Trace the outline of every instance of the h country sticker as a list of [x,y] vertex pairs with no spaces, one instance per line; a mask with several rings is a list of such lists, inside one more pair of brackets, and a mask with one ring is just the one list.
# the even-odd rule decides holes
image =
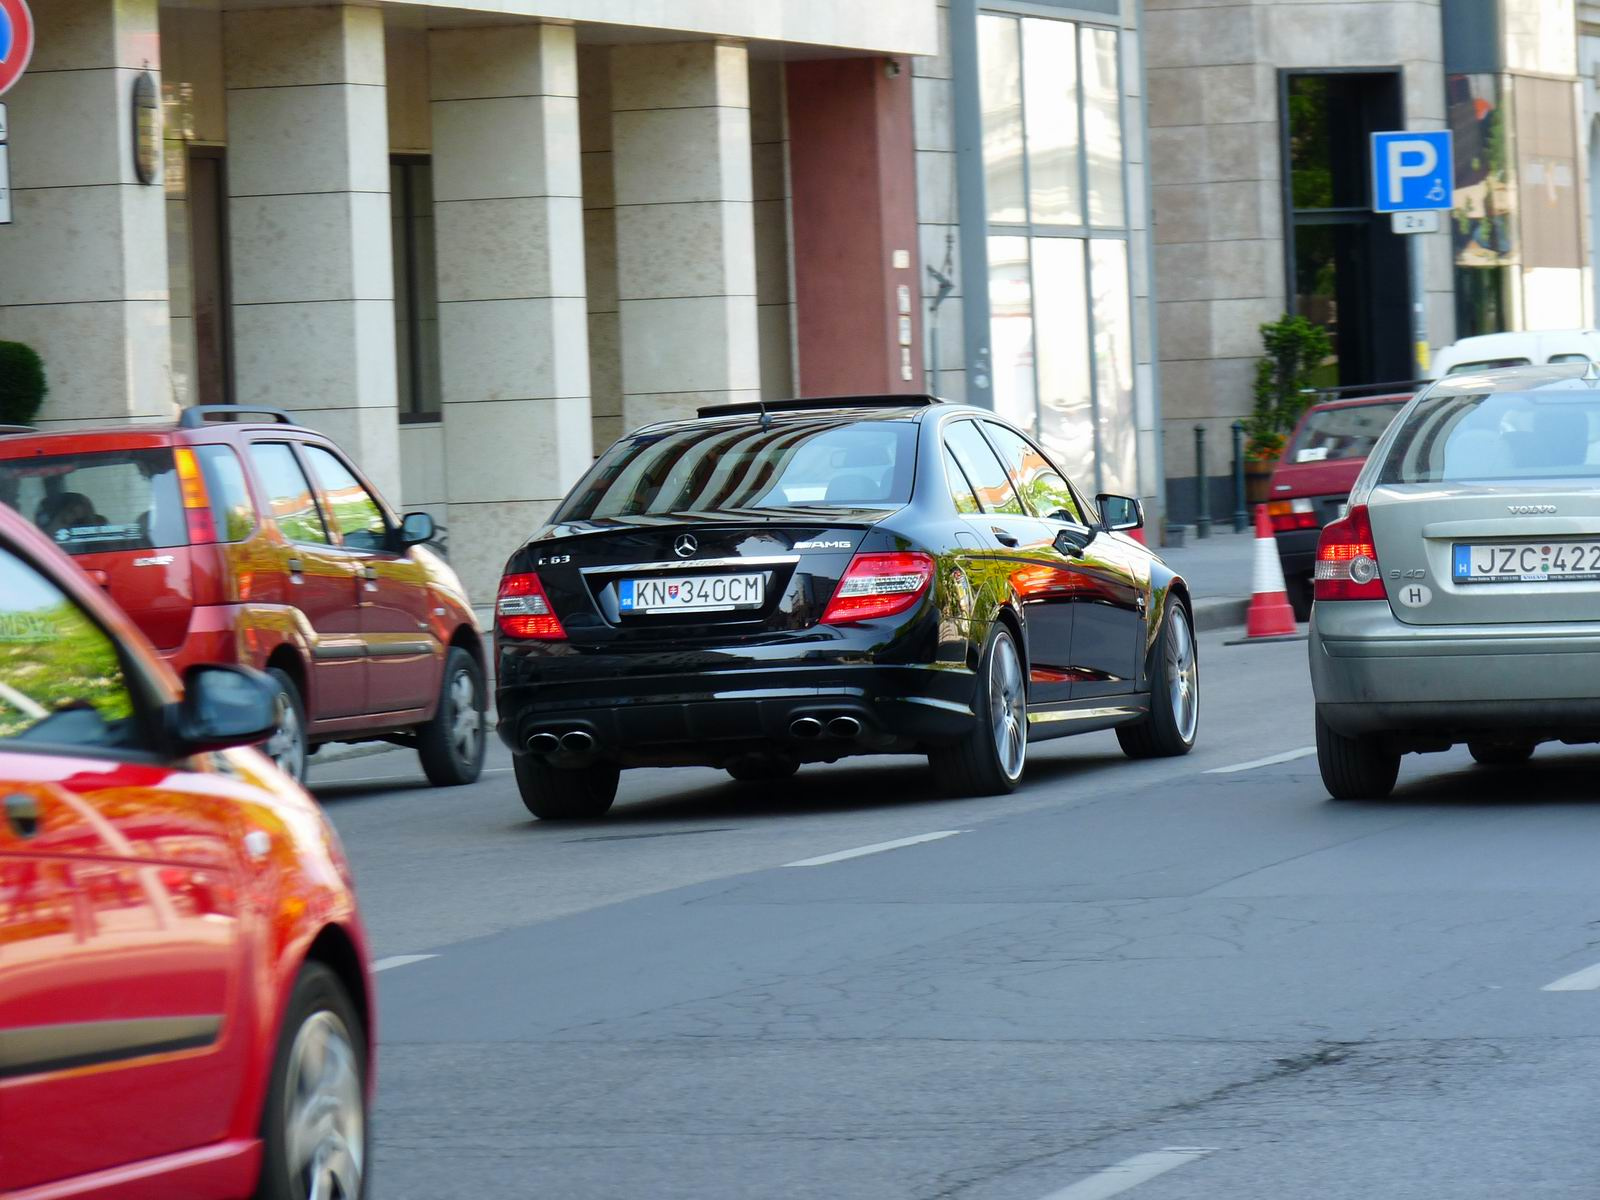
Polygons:
[[33,18],[25,0],[0,0],[0,96],[17,83],[26,69],[31,58],[35,39]]

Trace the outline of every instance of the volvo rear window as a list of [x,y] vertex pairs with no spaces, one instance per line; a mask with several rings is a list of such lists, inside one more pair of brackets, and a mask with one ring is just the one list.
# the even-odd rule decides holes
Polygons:
[[0,499],[29,519],[62,549],[76,555],[187,545],[189,539],[176,466],[170,448],[109,451],[0,460]]
[[859,421],[837,418],[774,421],[764,429],[757,422],[688,427],[645,432],[620,441],[603,456],[556,515],[557,522],[688,512],[900,506],[910,500],[915,458],[915,424],[907,421]]
[[1600,478],[1600,394],[1584,390],[1551,389],[1534,392],[1499,391],[1446,393],[1427,396],[1410,413],[1387,454],[1377,482],[1391,484],[1567,478]]
[[1317,462],[1366,457],[1389,424],[1408,401],[1409,397],[1392,403],[1372,404],[1311,410],[1285,459],[1292,463]]

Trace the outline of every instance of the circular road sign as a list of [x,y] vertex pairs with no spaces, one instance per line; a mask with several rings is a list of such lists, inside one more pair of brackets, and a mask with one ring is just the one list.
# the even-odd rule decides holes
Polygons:
[[35,37],[33,19],[25,0],[0,0],[0,95],[6,93],[20,78],[27,67],[33,50]]

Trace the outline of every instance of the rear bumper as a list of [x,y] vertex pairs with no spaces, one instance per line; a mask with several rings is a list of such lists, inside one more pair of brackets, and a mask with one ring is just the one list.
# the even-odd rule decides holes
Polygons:
[[1518,732],[1583,740],[1600,735],[1600,623],[1578,622],[1509,626],[1412,626],[1396,621],[1386,601],[1322,603],[1314,611],[1309,640],[1310,671],[1319,711],[1333,729],[1347,735],[1378,733],[1433,735],[1459,741],[1472,734]]
[[[717,764],[752,750],[779,748],[804,760],[828,759],[853,753],[912,750],[925,743],[962,736],[974,725],[975,676],[962,665],[837,665],[766,667],[680,675],[629,675],[498,688],[499,736],[514,752],[524,752],[533,733],[584,731],[595,739],[597,753],[626,763],[673,762]],[[848,738],[823,732],[799,737],[790,727],[802,717],[813,717],[825,725],[836,717],[851,717],[860,723],[860,733]]]

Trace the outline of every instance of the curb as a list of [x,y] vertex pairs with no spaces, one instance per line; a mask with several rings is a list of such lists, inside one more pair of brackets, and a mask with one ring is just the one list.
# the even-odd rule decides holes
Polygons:
[[1239,626],[1245,623],[1250,600],[1246,597],[1226,597],[1195,600],[1193,607],[1194,624],[1197,632],[1207,632]]

